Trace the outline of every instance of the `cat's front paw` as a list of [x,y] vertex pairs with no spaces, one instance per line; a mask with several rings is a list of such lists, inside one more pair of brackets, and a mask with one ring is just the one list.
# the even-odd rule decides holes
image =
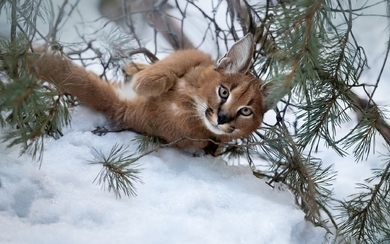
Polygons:
[[133,90],[138,94],[144,96],[158,96],[172,88],[177,78],[174,74],[168,74],[165,69],[162,73],[157,70],[150,71],[152,69],[147,69],[139,72],[135,77],[135,79],[133,82]]

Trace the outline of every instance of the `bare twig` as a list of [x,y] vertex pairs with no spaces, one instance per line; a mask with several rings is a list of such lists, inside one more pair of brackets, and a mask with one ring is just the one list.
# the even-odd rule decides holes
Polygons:
[[129,52],[129,54],[130,56],[138,54],[143,54],[147,57],[148,57],[151,62],[152,63],[154,63],[160,60],[152,53],[147,49],[145,48],[140,48]]

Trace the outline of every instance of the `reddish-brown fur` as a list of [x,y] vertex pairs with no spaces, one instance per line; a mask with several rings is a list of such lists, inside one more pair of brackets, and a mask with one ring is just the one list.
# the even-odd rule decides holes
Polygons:
[[[248,73],[253,45],[251,37],[241,41],[232,48],[227,55],[215,64],[209,55],[196,50],[185,50],[175,52],[166,58],[150,66],[142,66],[143,70],[136,74],[132,82],[132,86],[136,94],[128,99],[121,98],[110,83],[103,81],[94,74],[87,71],[82,67],[76,65],[67,59],[51,53],[45,53],[38,55],[32,55],[29,59],[31,71],[41,79],[55,84],[76,97],[84,104],[102,113],[118,125],[125,128],[129,127],[138,132],[159,137],[168,142],[174,141],[185,136],[195,139],[210,139],[221,142],[226,142],[236,138],[247,137],[260,126],[265,109],[264,104],[264,99],[261,89],[261,82]],[[210,146],[210,142],[202,141],[183,140],[176,145],[181,148],[188,147],[205,149]],[[220,95],[224,90],[220,89],[226,89],[229,94],[227,99],[223,99]],[[244,57],[236,57],[243,51],[248,52]],[[242,114],[252,112],[249,116]]]

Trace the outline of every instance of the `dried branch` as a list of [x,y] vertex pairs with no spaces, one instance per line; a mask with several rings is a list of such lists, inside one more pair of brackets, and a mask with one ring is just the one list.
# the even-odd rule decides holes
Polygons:
[[147,49],[145,48],[138,48],[140,49],[133,50],[129,52],[129,56],[135,55],[138,54],[144,54],[149,59],[151,63],[154,63],[160,60],[152,53]]

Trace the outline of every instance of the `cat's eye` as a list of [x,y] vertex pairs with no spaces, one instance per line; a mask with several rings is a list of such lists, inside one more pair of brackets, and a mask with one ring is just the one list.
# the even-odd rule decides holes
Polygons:
[[219,91],[219,93],[218,91],[220,97],[224,99],[227,99],[229,96],[229,92],[224,86],[220,86]]
[[246,107],[242,107],[244,108],[241,108],[239,112],[244,116],[250,116],[252,114],[252,110]]

